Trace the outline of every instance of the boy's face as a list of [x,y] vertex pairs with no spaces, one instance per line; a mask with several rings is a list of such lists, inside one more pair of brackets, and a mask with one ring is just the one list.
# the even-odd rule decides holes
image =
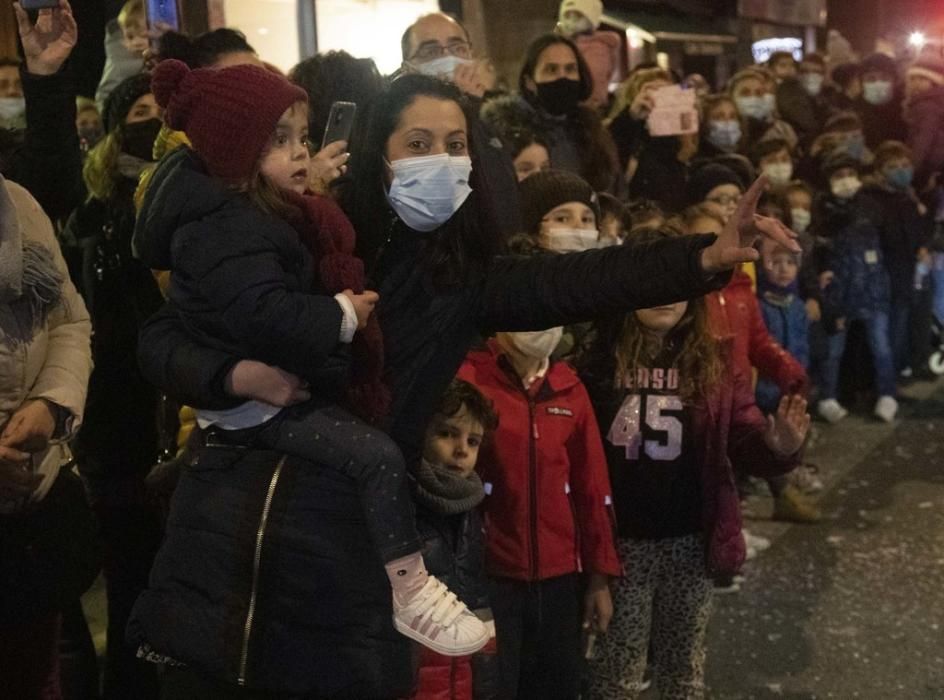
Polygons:
[[773,74],[780,80],[788,78],[795,77],[797,73],[797,69],[795,61],[790,57],[784,56],[777,59],[777,60],[772,67]]
[[433,464],[440,465],[464,477],[468,477],[475,469],[480,448],[484,438],[484,427],[467,412],[465,405],[456,415],[449,417],[437,414],[432,421],[426,435],[423,458]]
[[129,52],[142,57],[149,46],[149,42],[146,25],[142,22],[138,20],[132,20],[122,27],[122,43]]
[[795,254],[781,248],[777,248],[770,252],[765,248],[764,260],[766,264],[765,268],[768,279],[776,285],[783,287],[790,285],[797,277],[798,271],[798,267]]

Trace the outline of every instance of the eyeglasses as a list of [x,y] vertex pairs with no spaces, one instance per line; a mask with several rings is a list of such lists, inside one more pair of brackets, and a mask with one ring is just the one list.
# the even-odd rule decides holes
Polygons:
[[412,59],[417,59],[424,62],[440,58],[448,54],[460,58],[471,58],[471,47],[469,43],[461,40],[456,40],[444,45],[432,42],[423,44],[413,56]]
[[727,206],[738,203],[741,195],[721,195],[714,197],[708,198],[708,201],[721,206]]

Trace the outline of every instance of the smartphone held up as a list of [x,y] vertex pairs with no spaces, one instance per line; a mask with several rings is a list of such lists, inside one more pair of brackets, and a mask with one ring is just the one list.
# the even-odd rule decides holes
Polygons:
[[21,6],[24,10],[31,11],[43,9],[57,9],[60,5],[59,0],[19,0]]

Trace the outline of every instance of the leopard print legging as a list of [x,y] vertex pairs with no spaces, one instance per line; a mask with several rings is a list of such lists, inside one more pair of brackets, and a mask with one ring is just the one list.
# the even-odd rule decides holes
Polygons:
[[648,540],[620,539],[619,549],[626,575],[616,582],[614,590],[614,616],[608,632],[599,638],[594,658],[591,662],[591,697],[595,700],[628,700],[637,697],[641,691],[651,636],[652,664],[655,675],[654,681],[663,700],[698,700],[704,697],[705,636],[711,608],[712,584],[706,573],[704,543],[700,534],[685,537]]

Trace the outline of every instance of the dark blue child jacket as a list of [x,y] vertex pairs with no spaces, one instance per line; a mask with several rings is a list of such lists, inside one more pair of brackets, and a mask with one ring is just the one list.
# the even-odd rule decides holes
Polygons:
[[875,201],[865,192],[861,191],[846,201],[827,194],[821,202],[821,229],[830,241],[827,267],[835,273],[834,281],[824,290],[824,296],[838,308],[847,321],[869,319],[876,313],[889,313],[891,297],[889,275],[886,268],[881,239],[882,212]]
[[[772,284],[761,276],[758,282],[758,299],[763,319],[770,335],[807,370],[810,364],[809,323],[804,302],[799,295],[797,281],[785,288]],[[776,410],[781,394],[776,384],[766,379],[759,378],[756,388],[756,403],[766,414]]]

